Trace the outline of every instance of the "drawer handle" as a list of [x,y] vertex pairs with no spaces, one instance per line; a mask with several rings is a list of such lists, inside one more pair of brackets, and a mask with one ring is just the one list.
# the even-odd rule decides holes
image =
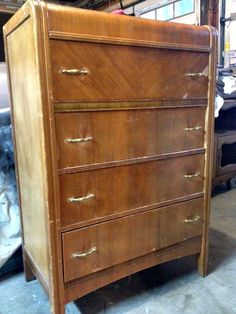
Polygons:
[[77,143],[90,141],[94,138],[90,137],[86,137],[84,138],[69,138],[65,139],[65,142],[70,143]]
[[61,73],[65,74],[74,75],[85,75],[89,74],[89,71],[87,69],[83,69],[83,68],[81,69],[63,69],[62,68]]
[[197,72],[195,73],[186,73],[185,76],[188,77],[194,78],[201,77],[207,77],[207,75],[201,72]]
[[90,251],[84,252],[82,253],[78,252],[71,254],[71,255],[72,260],[74,258],[78,258],[85,257],[97,251],[97,249],[98,248],[94,247],[89,250]]
[[185,173],[184,178],[191,178],[200,176],[200,173],[196,173],[194,174],[186,174]]
[[67,199],[69,203],[80,202],[82,202],[89,199],[94,197],[94,194],[89,194],[83,197],[76,198],[74,197],[70,197]]
[[190,131],[197,131],[202,129],[202,127],[200,126],[197,126],[193,127],[187,127],[183,129],[187,132]]
[[200,216],[197,216],[193,218],[188,218],[184,219],[184,223],[195,223],[199,221],[201,219]]

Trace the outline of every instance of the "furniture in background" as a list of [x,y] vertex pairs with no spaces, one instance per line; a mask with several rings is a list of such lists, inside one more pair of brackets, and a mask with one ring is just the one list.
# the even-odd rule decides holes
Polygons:
[[205,276],[207,269],[209,208],[212,174],[213,117],[216,55],[216,31],[209,26],[201,27],[154,21],[83,10],[47,3],[30,1],[25,4],[4,27],[5,40],[10,82],[17,166],[24,238],[23,248],[26,279],[31,280],[36,276],[49,294],[53,313],[63,314],[65,304],[114,281],[151,266],[188,255],[196,255],[200,274]]
[[224,104],[222,108],[219,113],[219,117],[215,119],[215,145],[213,178],[213,182],[212,187],[216,186],[217,184],[226,183],[227,188],[230,189],[231,187],[231,179],[236,176],[236,99],[225,99]]

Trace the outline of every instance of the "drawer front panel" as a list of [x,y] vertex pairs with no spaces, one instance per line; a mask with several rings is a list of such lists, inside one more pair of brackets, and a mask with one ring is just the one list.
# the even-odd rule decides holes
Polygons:
[[69,232],[63,234],[64,277],[66,282],[98,271],[144,255],[183,241],[202,234],[203,201],[201,198],[183,203],[150,211],[103,223]]
[[61,217],[63,226],[68,226],[78,222],[87,221],[113,214],[124,212],[145,206],[151,205],[204,191],[203,190],[204,155],[192,155],[194,156],[181,157],[149,162],[103,169],[79,172],[80,173],[62,175],[59,177],[60,183]]
[[202,73],[208,75],[208,62],[209,54],[205,52],[193,52],[187,51],[125,46],[108,44],[75,42],[56,40],[50,40],[51,49],[52,77],[54,100],[63,102],[72,101],[107,101],[116,100],[123,101],[127,100],[166,99],[190,99],[195,98],[199,99],[207,97],[208,81],[207,77],[197,75]]
[[56,119],[57,139],[59,151],[59,169],[77,166],[129,159],[139,157],[157,155],[199,148],[203,147],[205,121],[204,120],[205,108],[200,107],[197,108],[159,109],[145,110],[137,110],[94,112],[68,113],[56,113]]

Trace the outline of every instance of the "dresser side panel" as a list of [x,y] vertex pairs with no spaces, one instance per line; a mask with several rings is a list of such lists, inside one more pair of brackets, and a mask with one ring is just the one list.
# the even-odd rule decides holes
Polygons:
[[47,171],[45,155],[45,142],[43,128],[43,118],[41,94],[39,67],[39,61],[37,55],[37,49],[36,32],[32,16],[29,16],[25,21],[6,37],[6,46],[9,68],[12,109],[13,125],[18,174],[18,181],[20,193],[20,203],[22,214],[22,221],[24,232],[24,247],[45,281],[49,283],[49,265],[48,250],[47,221],[48,204]]

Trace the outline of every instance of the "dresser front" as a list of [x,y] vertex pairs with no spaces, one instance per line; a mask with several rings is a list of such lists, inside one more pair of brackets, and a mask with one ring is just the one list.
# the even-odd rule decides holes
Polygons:
[[188,241],[199,241],[203,234],[204,206],[206,119],[208,82],[208,53],[175,49],[140,47],[129,45],[51,39],[50,44],[52,87],[52,96],[54,101],[59,180],[60,215],[62,234],[63,279],[67,284],[89,275],[113,268],[136,259]]

